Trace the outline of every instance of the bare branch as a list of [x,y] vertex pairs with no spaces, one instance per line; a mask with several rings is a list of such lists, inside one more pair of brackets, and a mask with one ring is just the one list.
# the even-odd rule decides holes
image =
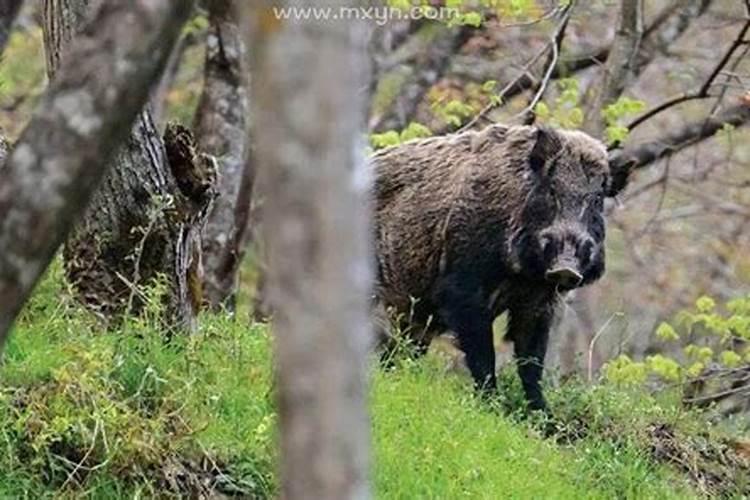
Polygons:
[[[458,130],[458,133],[472,128],[481,120],[488,120],[488,114],[503,103],[506,99],[512,95],[516,95],[526,89],[524,82],[532,80],[529,75],[531,68],[548,49],[549,51],[549,45],[545,45],[542,49],[533,56],[523,67],[516,78],[507,84],[497,95],[496,99],[488,104],[475,116]],[[449,129],[439,131],[442,133],[447,133]]]
[[527,88],[524,83],[532,80],[529,76],[532,67],[545,52],[551,52],[545,65],[546,69],[544,76],[537,86],[537,90],[528,107],[518,115],[523,116],[533,109],[541,98],[550,80],[554,75],[565,30],[569,21],[573,6],[575,2],[571,1],[562,11],[561,18],[549,42],[526,63],[516,78],[509,83],[497,94],[496,99],[489,103],[473,118],[459,129],[459,132],[470,129],[481,120],[487,119],[488,114],[503,103],[506,98],[519,93]]
[[727,109],[716,115],[690,123],[673,133],[667,134],[659,139],[624,149],[613,151],[610,155],[610,167],[613,173],[614,181],[613,189],[617,192],[624,188],[627,183],[628,175],[633,171],[648,166],[658,159],[670,156],[685,148],[711,137],[718,131],[727,125],[738,127],[746,124],[750,119],[750,107],[744,104],[740,104]]
[[545,65],[546,69],[544,76],[538,85],[533,97],[526,108],[518,115],[522,117],[525,124],[530,125],[534,123],[536,116],[534,112],[534,108],[544,95],[555,68],[556,68],[562,44],[575,1],[571,0],[565,7],[562,13],[562,19],[550,41],[551,50]]
[[646,112],[632,121],[627,126],[631,131],[644,122],[662,112],[674,106],[682,103],[688,101],[710,97],[709,93],[716,79],[721,73],[732,57],[737,49],[747,43],[745,37],[750,27],[750,20],[747,20],[728,49],[716,65],[698,90],[669,99]]
[[154,89],[150,100],[153,119],[161,131],[164,127],[164,114],[167,103],[167,97],[174,84],[187,52],[198,43],[203,41],[205,37],[205,33],[197,33],[193,31],[189,31],[179,39],[170,56],[158,84]]
[[461,46],[468,40],[475,29],[469,26],[450,27],[446,26],[436,27],[429,25],[422,29],[437,29],[438,33],[432,35],[432,41],[419,56],[414,66],[408,69],[409,74],[398,95],[386,111],[379,115],[372,117],[369,129],[379,132],[395,129],[402,129],[412,120],[420,103],[429,89],[440,79],[449,67],[450,59]]
[[[538,80],[521,68],[521,74],[517,74],[518,68],[509,65],[507,60],[503,58],[494,60],[488,60],[483,57],[472,55],[456,55],[453,59],[447,73],[462,79],[482,83],[488,80],[515,81],[515,85],[506,92],[505,98],[509,99],[533,87]],[[609,47],[605,47],[588,52],[571,56],[561,56],[552,73],[552,79],[562,78],[591,67],[605,62],[609,52]],[[524,65],[528,65],[529,60]]]
[[[152,82],[157,78],[180,31],[190,12],[191,2],[187,0],[167,0],[148,2],[109,0],[103,6],[92,23],[80,34],[36,110],[31,122],[21,136],[0,174],[0,345],[4,341],[12,324],[32,289],[79,216],[103,175],[110,156],[130,132],[130,126],[146,101]],[[118,50],[101,50],[105,47]]]
[[664,54],[688,28],[693,20],[704,14],[713,2],[713,0],[674,0],[672,4],[662,10],[645,30],[633,69],[634,74],[638,75],[660,54]]
[[[643,50],[639,51],[633,74],[637,75],[658,55],[665,52],[688,28],[691,21],[704,13],[713,0],[678,0],[671,6],[663,10],[645,31],[642,42]],[[461,127],[459,131],[467,130],[483,120],[492,121],[486,118],[495,109],[501,106],[510,99],[538,85],[540,81],[532,76],[531,68],[538,60],[541,55],[549,50],[548,44],[540,52],[532,56],[498,94],[499,99],[487,105],[469,122]],[[507,61],[503,59],[489,61],[474,56],[460,56],[453,57],[447,73],[477,82],[483,82],[494,79],[502,81],[506,80],[505,75],[509,72]],[[566,58],[559,58],[549,78],[558,79],[606,62],[609,56],[611,47],[605,46],[586,54],[577,55]],[[444,135],[452,130],[452,125],[447,125],[435,132]]]

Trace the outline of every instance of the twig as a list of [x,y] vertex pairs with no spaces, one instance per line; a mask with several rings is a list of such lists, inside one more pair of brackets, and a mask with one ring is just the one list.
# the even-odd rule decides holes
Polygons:
[[676,132],[666,135],[655,140],[622,150],[610,151],[610,165],[615,185],[614,190],[619,191],[624,188],[627,183],[629,173],[637,169],[644,168],[660,158],[666,158],[687,147],[713,136],[718,131],[727,125],[735,126],[742,126],[750,120],[750,107],[744,104],[739,104],[725,110],[718,115],[687,124]]
[[[537,24],[547,19],[554,17],[561,8],[559,4],[547,11],[538,18],[528,21],[513,23],[504,24],[500,23],[496,27],[503,29],[508,28],[521,27],[525,27]],[[566,7],[562,7],[563,9]]]
[[[505,95],[521,81],[530,70],[530,69],[543,54],[551,50],[550,61],[547,65],[543,79],[540,81],[538,89],[528,108],[532,109],[536,104],[543,94],[551,78],[559,57],[559,45],[561,44],[565,29],[569,21],[573,5],[575,4],[575,0],[571,0],[561,11],[562,18],[549,42],[526,63],[517,77],[505,86],[496,97],[493,101],[488,104],[473,118],[458,130],[458,133],[462,132],[471,128],[479,122],[479,120],[485,119],[488,114],[502,103]],[[521,115],[525,114],[527,110],[524,110]]]
[[661,189],[656,209],[651,217],[641,230],[637,232],[633,237],[638,240],[641,236],[645,235],[657,220],[664,203],[668,189],[671,161],[671,157],[667,157],[665,161],[665,166],[664,171],[658,182],[661,184]]
[[528,125],[532,125],[536,119],[536,115],[533,110],[543,96],[546,90],[558,61],[560,51],[564,36],[572,11],[575,1],[571,0],[563,11],[562,20],[555,32],[550,42],[552,49],[548,57],[547,66],[544,77],[540,81],[534,96],[524,110],[516,116],[524,117],[524,123]]
[[697,91],[677,96],[669,99],[651,109],[635,119],[627,125],[628,130],[631,131],[644,122],[656,115],[676,105],[687,101],[706,98],[710,97],[709,92],[714,83],[714,81],[721,73],[738,48],[746,43],[745,36],[750,28],[750,18],[745,23],[733,42],[720,60],[715,66],[705,81]]
[[593,356],[595,345],[600,336],[601,336],[615,318],[623,317],[625,313],[617,312],[612,314],[609,318],[602,326],[593,337],[590,342],[588,348],[587,358],[588,364],[587,374],[589,383],[593,381]]
[[539,83],[538,89],[526,108],[515,116],[515,118],[524,117],[524,124],[531,125],[535,120],[536,116],[534,112],[535,107],[541,99],[546,89],[550,79],[552,71],[556,64],[558,59],[559,48],[557,43],[552,43],[551,61],[543,78]]
[[132,308],[135,297],[140,291],[138,290],[140,278],[140,266],[147,239],[152,233],[162,213],[172,205],[172,199],[160,200],[157,199],[150,215],[147,227],[143,230],[143,234],[137,245],[132,257],[134,260],[134,268],[130,294],[129,295],[125,315],[129,315],[132,311]]
[[96,444],[96,440],[99,432],[100,424],[101,420],[97,418],[96,421],[91,445],[80,461],[78,462],[62,484],[59,490],[63,491],[68,484],[72,481],[75,475],[83,466],[83,465],[94,450]]
[[531,66],[549,49],[548,43],[530,59],[526,63],[522,68],[518,76],[510,82],[497,94],[495,99],[484,107],[477,115],[456,131],[460,133],[471,128],[481,120],[486,118],[489,113],[502,104],[509,91],[517,86],[527,75],[530,71]]
[[750,384],[748,384],[705,396],[683,399],[683,404],[693,404],[702,405],[713,402],[717,402],[730,396],[735,394],[747,392],[750,394]]

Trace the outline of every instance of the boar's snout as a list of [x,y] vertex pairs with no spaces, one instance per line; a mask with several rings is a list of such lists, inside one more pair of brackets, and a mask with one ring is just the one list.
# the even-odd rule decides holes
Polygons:
[[549,282],[562,289],[573,289],[582,283],[584,278],[583,273],[591,260],[594,246],[593,241],[588,237],[578,232],[570,231],[553,231],[545,231],[541,236],[540,241],[544,255],[545,267],[545,279]]
[[557,267],[554,269],[550,270],[545,273],[545,277],[549,282],[553,283],[561,288],[568,289],[574,288],[580,284],[583,279],[583,277],[578,271],[571,267]]

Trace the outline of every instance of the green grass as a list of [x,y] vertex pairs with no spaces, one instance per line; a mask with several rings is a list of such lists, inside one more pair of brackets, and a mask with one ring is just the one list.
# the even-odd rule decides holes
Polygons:
[[[219,316],[204,316],[199,334],[165,344],[149,319],[133,320],[110,332],[67,299],[57,265],[29,303],[6,349],[0,375],[0,497],[50,498],[54,497],[127,498],[139,496],[199,494],[204,483],[220,484],[218,490],[262,498],[277,496],[276,418],[272,392],[270,339],[267,326]],[[688,498],[698,496],[683,472],[652,459],[647,428],[657,422],[688,434],[704,427],[698,416],[684,412],[667,399],[659,403],[642,393],[601,386],[590,388],[576,382],[549,392],[552,405],[564,426],[556,438],[542,438],[535,425],[506,410],[517,406],[521,398],[515,374],[503,372],[504,401],[492,406],[473,397],[467,378],[447,372],[441,359],[434,355],[423,360],[400,359],[389,373],[373,367],[370,407],[373,426],[373,487],[378,498]]]

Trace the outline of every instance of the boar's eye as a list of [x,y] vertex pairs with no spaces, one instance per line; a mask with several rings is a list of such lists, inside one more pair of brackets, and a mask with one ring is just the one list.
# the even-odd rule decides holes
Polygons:
[[603,210],[604,194],[603,190],[598,192],[594,193],[590,196],[590,203],[593,208],[598,211]]

